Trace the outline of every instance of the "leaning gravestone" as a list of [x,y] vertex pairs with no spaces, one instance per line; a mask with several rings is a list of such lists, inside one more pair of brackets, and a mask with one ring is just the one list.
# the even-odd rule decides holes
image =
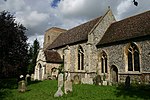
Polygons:
[[72,92],[72,84],[70,76],[70,73],[67,73],[65,74],[66,78],[64,85],[64,90],[65,94],[67,94],[71,92]]
[[57,91],[54,95],[54,97],[58,97],[63,96],[63,92],[61,88],[63,87],[63,74],[61,72],[58,76],[58,90]]

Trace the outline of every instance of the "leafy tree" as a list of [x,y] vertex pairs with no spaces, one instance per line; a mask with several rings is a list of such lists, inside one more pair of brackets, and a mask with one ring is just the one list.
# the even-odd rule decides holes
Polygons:
[[25,73],[27,64],[28,64],[28,49],[27,38],[25,34],[26,30],[26,29],[22,24],[18,24],[15,19],[13,15],[12,16],[9,12],[3,11],[1,12],[0,13],[0,76],[7,76],[21,74]]
[[36,61],[39,49],[40,49],[39,41],[36,39],[35,41],[34,39],[33,46],[32,44],[29,50],[29,57],[30,61],[29,59],[30,62],[28,68],[28,72],[29,74],[34,73],[34,69],[36,65]]

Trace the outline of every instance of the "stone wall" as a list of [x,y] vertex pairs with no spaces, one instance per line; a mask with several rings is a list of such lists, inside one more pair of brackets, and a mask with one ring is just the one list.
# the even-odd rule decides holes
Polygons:
[[109,9],[104,16],[103,15],[97,24],[96,27],[91,30],[93,32],[89,32],[91,33],[88,35],[88,43],[94,44],[95,45],[99,42],[106,31],[109,26],[114,22],[116,21],[114,16],[111,10]]
[[127,75],[131,76],[131,81],[134,82],[136,81],[137,82],[141,81],[142,78],[140,77],[144,77],[145,80],[149,82],[150,82],[150,77],[149,79],[150,73],[150,48],[149,50],[150,46],[150,40],[144,40],[146,41],[134,42],[137,46],[138,46],[140,54],[140,72],[134,71],[128,71],[128,67],[127,56],[125,52],[127,48],[128,44],[128,43],[121,44],[109,46],[108,47],[104,47],[98,48],[98,57],[99,59],[97,69],[101,70],[101,68],[100,64],[101,66],[100,62],[101,64],[100,58],[101,58],[100,54],[102,51],[103,49],[106,53],[108,58],[108,76],[109,74],[108,80],[111,80],[110,75],[110,70],[112,65],[115,65],[118,69],[118,81],[120,82],[124,82]]
[[65,30],[57,28],[50,28],[50,29],[46,31],[44,37],[44,41],[43,46],[44,50],[58,37],[61,33],[65,31]]
[[[68,71],[71,72],[71,79],[73,80],[74,75],[78,75],[77,74],[83,77],[85,75],[82,75],[87,69],[86,65],[87,67],[87,47],[86,43],[82,43],[74,45],[64,47],[60,49],[57,50],[57,52],[61,55],[62,59],[64,54],[64,70],[68,72]],[[78,51],[79,45],[83,48],[84,52],[84,70],[78,70]]]
[[[73,81],[74,76],[77,75],[81,77],[79,78],[85,78],[85,74],[87,74],[87,77],[90,78],[94,78],[96,75],[96,68],[98,63],[97,52],[96,44],[98,43],[104,34],[107,29],[110,25],[112,23],[116,20],[115,19],[113,15],[111,10],[110,10],[103,16],[102,17],[100,21],[99,19],[99,21],[91,31],[88,36],[88,41],[85,43],[80,43],[73,45],[64,47],[56,51],[61,55],[62,59],[64,55],[64,66],[65,71],[67,71],[71,72],[71,77]],[[83,48],[84,52],[84,70],[78,70],[78,49],[79,45]]]
[[97,51],[96,44],[100,41],[104,34],[107,29],[111,24],[112,23],[116,21],[113,15],[111,10],[107,10],[109,11],[103,16],[102,17],[101,19],[93,30],[93,32],[91,32],[88,36],[88,51],[87,49],[88,53],[88,57],[89,59],[88,64],[89,68],[89,72],[95,72],[96,74],[96,68],[98,65],[98,60],[97,55],[98,55]]
[[[43,49],[40,49],[37,57],[35,69],[34,74],[34,80],[41,80],[45,79],[45,73],[46,69],[45,68],[46,64],[46,60],[45,55]],[[41,74],[41,75],[40,76],[40,74]]]
[[[47,63],[46,66],[46,76],[49,77],[55,77],[53,76],[58,77],[58,70],[56,70],[60,67],[58,66],[61,66],[61,64],[53,63]],[[55,68],[57,68],[54,73],[54,70],[52,73],[52,69]]]

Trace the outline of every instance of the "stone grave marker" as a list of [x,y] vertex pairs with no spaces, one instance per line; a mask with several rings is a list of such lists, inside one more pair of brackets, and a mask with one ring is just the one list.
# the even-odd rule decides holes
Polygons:
[[31,74],[31,81],[34,81],[34,74]]
[[56,93],[55,92],[54,97],[58,97],[63,96],[63,90],[62,92],[63,82],[63,74],[61,72],[58,76],[58,89]]
[[66,78],[64,85],[64,90],[65,94],[67,94],[71,92],[72,92],[72,84],[70,76],[70,73],[67,73],[65,74]]
[[61,90],[61,86],[60,88],[59,86],[57,91],[54,95],[54,97],[58,97],[63,96],[63,91]]
[[25,78],[26,82],[29,83],[27,82],[31,81],[31,77],[28,73]]
[[23,77],[23,75],[20,75],[20,81],[18,83],[18,91],[21,92],[25,92],[27,90],[26,83]]
[[130,87],[130,77],[129,74],[126,78],[125,83],[125,89],[129,89]]
[[80,79],[78,75],[75,75],[74,78],[74,84],[79,84],[80,83]]
[[62,87],[63,85],[63,80],[64,82],[63,78],[63,74],[61,72],[58,76],[58,87]]

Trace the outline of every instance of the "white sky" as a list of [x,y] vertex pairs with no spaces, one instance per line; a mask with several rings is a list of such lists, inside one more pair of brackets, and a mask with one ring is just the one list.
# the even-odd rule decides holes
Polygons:
[[29,38],[28,42],[32,44],[32,42],[37,38],[40,42],[41,47],[43,44],[43,39],[45,30],[52,27],[58,27],[68,29],[87,21],[94,18],[102,15],[107,11],[108,7],[109,6],[110,6],[116,19],[119,20],[123,19],[127,17],[131,16],[150,10],[150,0],[135,0],[139,2],[138,6],[135,6],[132,1],[134,0],[60,0],[57,5],[59,6],[53,7],[52,8],[51,3],[55,0],[10,0],[4,1],[6,0],[0,0],[0,11],[1,11],[5,10],[10,12],[13,13],[16,18],[17,22],[21,23],[28,29],[27,34],[28,38]]

